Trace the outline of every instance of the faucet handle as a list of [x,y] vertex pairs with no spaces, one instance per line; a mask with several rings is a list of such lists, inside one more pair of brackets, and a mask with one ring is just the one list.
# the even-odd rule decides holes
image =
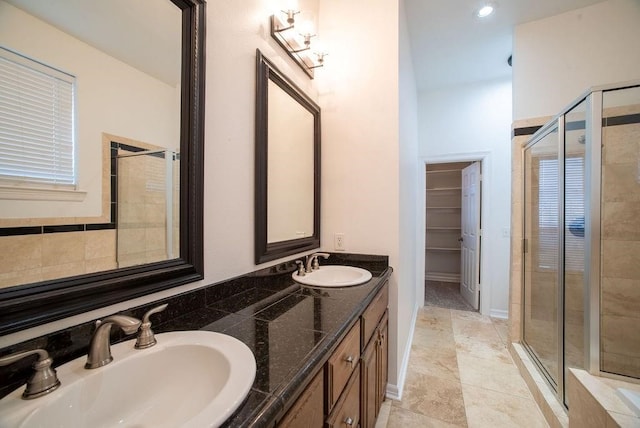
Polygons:
[[164,304],[150,310],[144,314],[141,326],[138,332],[136,343],[134,347],[137,349],[143,349],[151,347],[155,345],[157,341],[151,328],[150,316],[156,313],[164,311],[168,306],[168,304]]
[[57,389],[61,384],[57,377],[55,369],[51,368],[53,360],[49,356],[46,350],[40,349],[35,350],[19,352],[0,358],[0,366],[5,366],[11,364],[31,355],[38,354],[38,360],[33,365],[34,372],[27,382],[25,391],[22,395],[22,399],[33,399],[47,394]]
[[322,257],[326,260],[330,255],[331,254],[320,252],[313,254],[312,266],[312,270],[316,270],[320,268],[318,257]]
[[305,270],[304,263],[300,260],[296,260],[295,263],[297,266],[297,276],[305,276]]

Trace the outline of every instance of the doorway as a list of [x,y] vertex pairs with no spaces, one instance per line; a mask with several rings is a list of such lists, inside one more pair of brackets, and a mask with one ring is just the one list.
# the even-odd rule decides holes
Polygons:
[[425,304],[459,310],[479,311],[480,291],[481,212],[481,161],[469,161],[468,162],[426,163],[426,209],[425,264]]

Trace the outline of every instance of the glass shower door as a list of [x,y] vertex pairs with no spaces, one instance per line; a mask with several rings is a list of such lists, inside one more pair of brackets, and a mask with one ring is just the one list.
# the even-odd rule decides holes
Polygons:
[[120,268],[173,259],[179,256],[179,181],[179,156],[171,150],[148,150],[144,151],[120,153],[117,158],[117,173],[116,177],[117,189],[117,263]]
[[[564,368],[563,377],[568,378],[568,368],[585,368],[585,233],[586,145],[586,108],[587,102],[583,101],[565,114],[564,126],[564,210],[563,291],[564,295],[563,306],[564,336],[563,341],[564,355],[563,362]],[[564,391],[564,403],[568,405],[566,390]]]
[[559,330],[558,325],[559,287],[558,269],[560,225],[559,220],[559,152],[558,125],[552,127],[524,151],[524,223],[525,251],[524,256],[523,341],[552,385],[557,388],[559,382],[558,345]]

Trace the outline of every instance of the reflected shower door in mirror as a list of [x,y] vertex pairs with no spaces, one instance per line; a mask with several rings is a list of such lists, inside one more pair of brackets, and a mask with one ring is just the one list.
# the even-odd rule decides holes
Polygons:
[[202,128],[204,81],[204,0],[112,0],[43,2],[36,0],[0,0],[0,94],[5,101],[0,110],[0,331],[23,328],[84,311],[202,278]]
[[163,149],[131,151],[132,147],[119,146],[116,166],[117,174],[117,240],[116,261],[118,267],[125,267],[177,258],[179,253],[179,155],[176,151]]
[[320,171],[320,109],[316,104],[257,50],[256,148],[256,263],[260,263],[303,251],[319,247]]

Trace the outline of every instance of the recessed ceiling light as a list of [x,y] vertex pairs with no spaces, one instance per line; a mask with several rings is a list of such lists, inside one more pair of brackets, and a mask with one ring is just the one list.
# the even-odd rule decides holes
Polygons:
[[486,5],[484,6],[478,10],[477,15],[478,17],[483,18],[488,16],[494,12],[494,7],[490,5]]

